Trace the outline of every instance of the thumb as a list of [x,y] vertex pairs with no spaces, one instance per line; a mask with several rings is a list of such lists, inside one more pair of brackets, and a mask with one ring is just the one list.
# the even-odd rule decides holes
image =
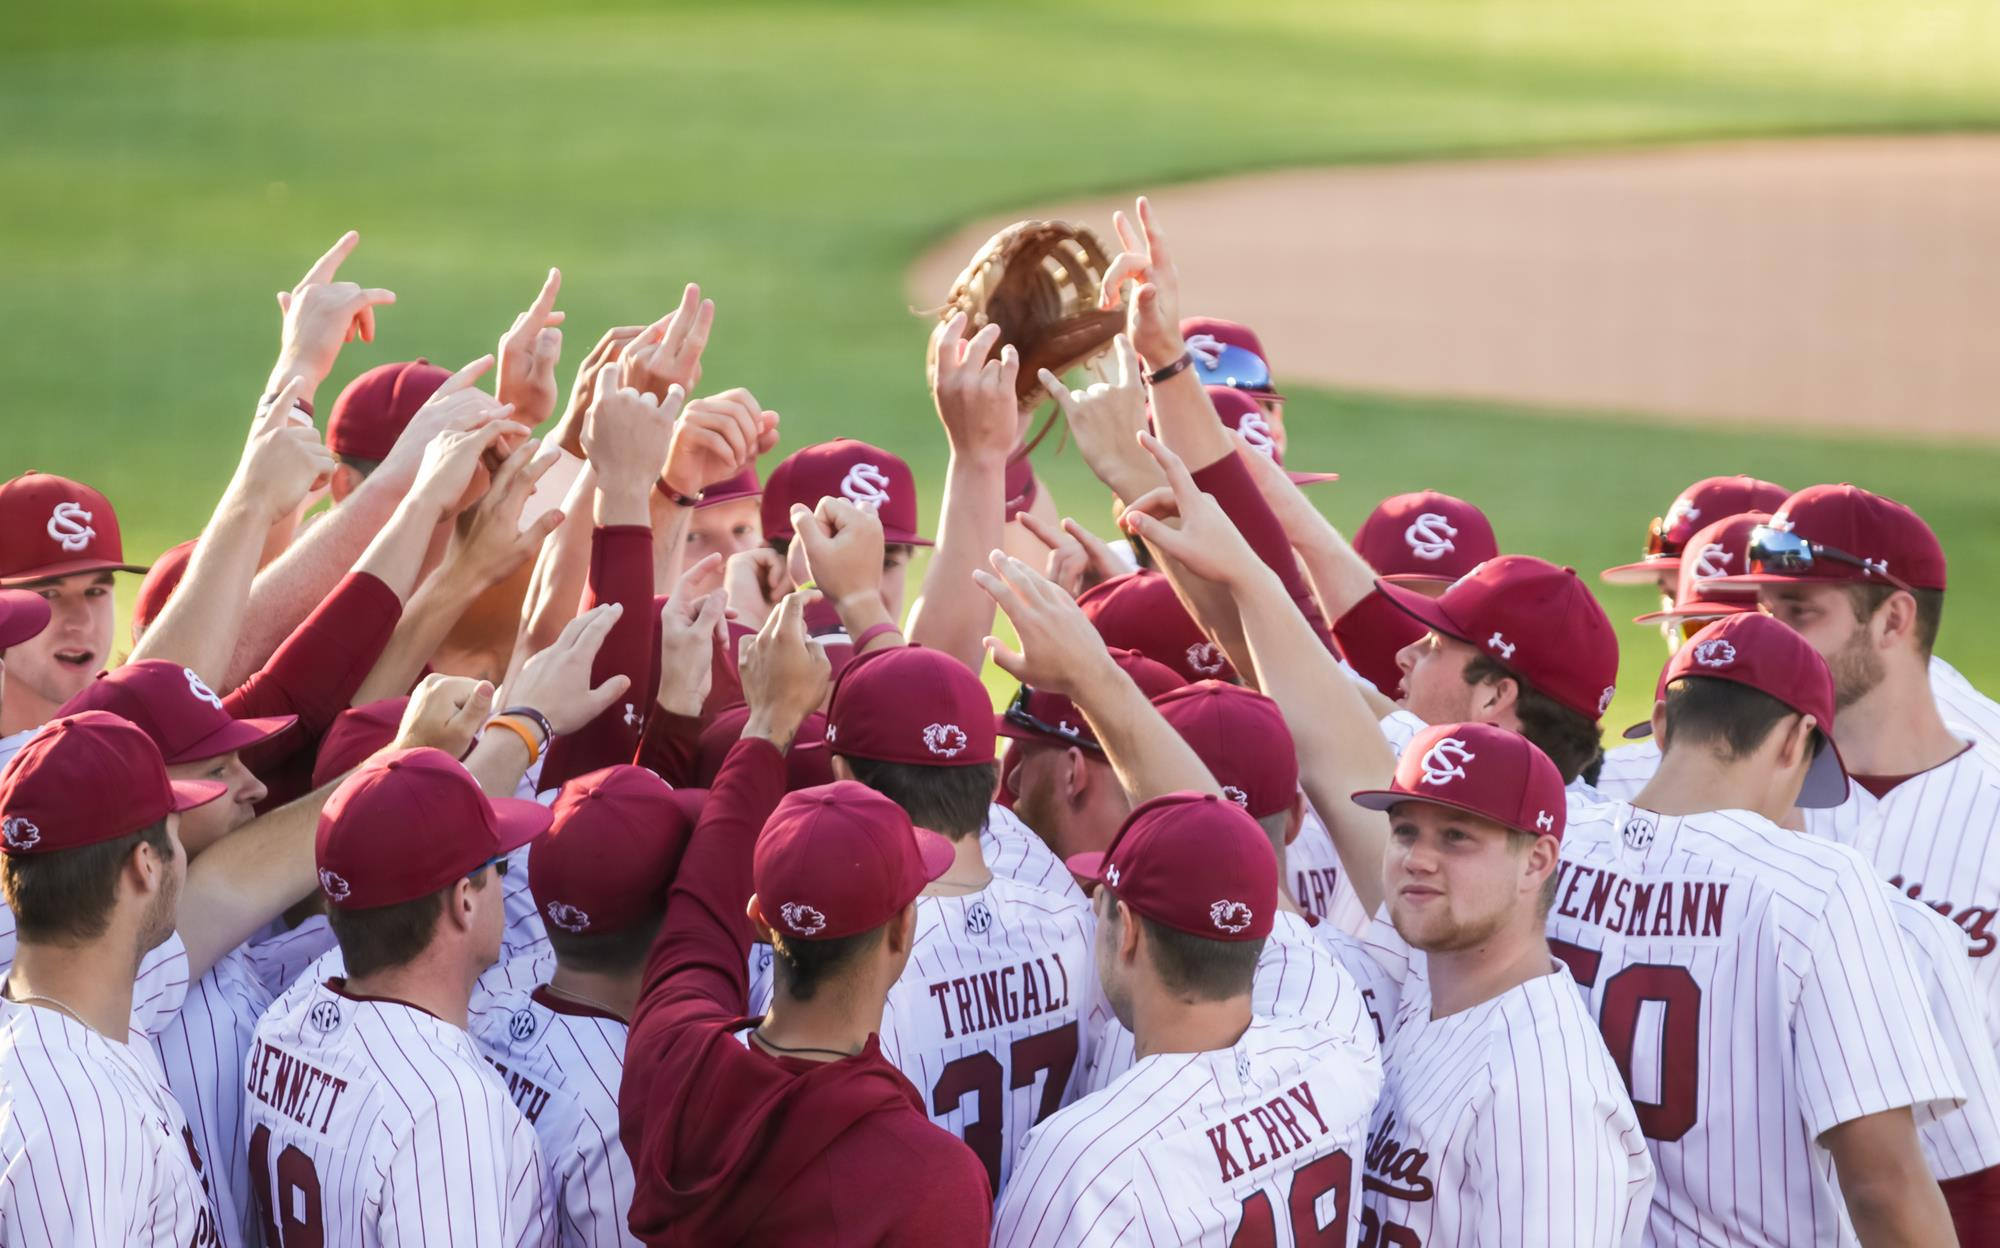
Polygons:
[[981,640],[983,646],[997,667],[1018,681],[1024,684],[1028,683],[1026,679],[1027,666],[1025,658],[1021,653],[1004,645],[995,637],[988,635]]

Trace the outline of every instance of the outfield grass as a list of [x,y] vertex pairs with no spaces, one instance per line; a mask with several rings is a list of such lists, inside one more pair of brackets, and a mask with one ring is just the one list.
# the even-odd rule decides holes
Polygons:
[[[488,349],[551,262],[564,267],[573,360],[608,322],[654,316],[694,276],[721,304],[707,380],[749,386],[785,415],[788,446],[841,432],[890,444],[933,483],[943,460],[920,379],[922,328],[907,314],[899,273],[922,246],[973,215],[1063,196],[1263,167],[1743,134],[1983,127],[2000,121],[2000,13],[1971,1],[1785,0],[1629,5],[1597,0],[1301,0],[1230,7],[1182,0],[1088,6],[1013,3],[958,13],[932,4],[731,5],[565,4],[560,17],[524,0],[367,0],[336,6],[128,1],[6,8],[0,15],[0,373],[10,385],[3,471],[40,467],[91,479],[118,500],[133,554],[147,555],[193,532],[223,480],[275,342],[275,292],[345,227],[364,233],[352,275],[400,291],[373,348],[351,348],[327,393],[363,366],[419,353],[452,364]],[[1944,535],[1958,586],[1942,650],[1990,687],[2000,686],[2000,640],[1969,625],[2000,599],[1995,451],[1708,431],[1692,434],[1474,405],[1301,394],[1291,407],[1295,456],[1348,474],[1321,494],[1331,514],[1351,524],[1384,491],[1428,485],[1464,492],[1489,506],[1505,545],[1593,568],[1628,556],[1644,524],[1685,481],[1712,471],[1750,471],[1791,484],[1846,477],[1910,500]],[[1059,499],[1095,520],[1103,511],[1072,455],[1048,465]],[[1652,681],[1656,641],[1633,630],[1621,710]],[[1643,594],[1607,591],[1615,614],[1643,608]]]

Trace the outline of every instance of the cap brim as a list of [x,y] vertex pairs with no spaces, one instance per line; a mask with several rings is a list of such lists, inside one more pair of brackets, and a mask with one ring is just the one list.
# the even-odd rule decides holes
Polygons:
[[1696,582],[1696,591],[1705,594],[1718,589],[1754,589],[1763,585],[1792,583],[1801,584],[1837,584],[1868,583],[1858,576],[1835,575],[1825,576],[1800,576],[1769,572],[1748,572],[1717,578],[1705,578]]
[[696,503],[693,509],[697,511],[726,503],[738,501],[743,499],[760,498],[763,492],[761,488],[757,490],[737,491],[716,494],[704,493]]
[[1355,804],[1368,809],[1386,812],[1396,805],[1413,802],[1453,809],[1528,835],[1549,835],[1531,828],[1521,827],[1511,821],[1498,817],[1492,813],[1467,804],[1390,789],[1356,791],[1349,796]]
[[38,594],[22,591],[0,593],[0,650],[25,642],[40,634],[47,627],[52,615],[49,603]]
[[229,790],[227,784],[218,781],[196,780],[169,780],[174,800],[171,809],[175,812],[183,812],[204,805],[221,797]]
[[955,862],[956,851],[952,842],[939,834],[917,827],[913,832],[919,857],[921,871],[925,883],[933,882],[945,874]]
[[1071,855],[1065,859],[1065,865],[1075,879],[1085,885],[1094,886],[1102,882],[1102,870],[1109,853],[1102,851],[1092,851]]
[[932,539],[905,532],[888,531],[884,533],[884,545],[905,545],[923,547],[930,547],[935,545]]
[[1809,767],[1797,803],[1802,809],[1831,809],[1844,805],[1849,795],[1849,779],[1842,760],[1830,735],[1821,732],[1822,746]]
[[1696,601],[1667,610],[1649,612],[1633,617],[1633,623],[1647,623],[1670,620],[1685,620],[1699,618],[1717,619],[1757,611],[1759,606],[1753,602]]
[[260,744],[288,730],[297,723],[297,715],[238,719],[180,751],[166,761],[171,764],[180,764],[219,757]]
[[1098,745],[1094,738],[1085,736],[1070,737],[1055,733],[1043,732],[1011,721],[1003,714],[997,714],[996,719],[996,733],[1001,737],[1016,741],[1046,743],[1062,747],[1075,746],[1087,748]]
[[80,559],[52,564],[0,577],[0,588],[14,587],[77,574],[95,572],[128,572],[142,575],[150,570],[148,566],[93,559]]
[[1679,575],[1680,557],[1675,555],[1644,560],[1639,562],[1620,565],[1605,569],[1600,574],[1600,579],[1607,583],[1621,585],[1639,585],[1653,583],[1662,575],[1673,577]]
[[1387,600],[1431,630],[1462,641],[1469,640],[1462,629],[1442,610],[1440,599],[1390,582],[1385,578],[1377,578],[1376,588]]
[[1456,582],[1457,577],[1418,573],[1397,573],[1380,576],[1378,580],[1397,585],[1443,585],[1448,586]]
[[553,809],[534,801],[514,798],[491,799],[491,805],[494,810],[499,853],[505,854],[531,842],[548,830],[553,820]]
[[1287,470],[1287,476],[1293,484],[1303,486],[1336,481],[1340,479],[1338,473],[1322,472],[1295,472]]
[[1642,740],[1652,737],[1652,725],[1650,719],[1631,725],[1620,734],[1625,740]]

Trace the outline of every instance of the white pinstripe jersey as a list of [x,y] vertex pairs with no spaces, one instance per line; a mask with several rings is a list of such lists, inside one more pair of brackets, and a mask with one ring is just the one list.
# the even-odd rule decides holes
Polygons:
[[1632,1246],[1642,1242],[1654,1172],[1632,1103],[1568,971],[1558,964],[1547,974],[1445,1018],[1433,1018],[1427,979],[1407,982],[1385,1058],[1385,1082],[1366,1147],[1361,1241],[1365,1248],[1468,1248],[1478,1245]]
[[460,1245],[500,1248],[551,1243],[554,1225],[545,1201],[546,1174],[533,1130],[467,1032],[410,1005],[348,996],[324,983],[302,981],[277,1001],[259,1023],[245,1064],[246,1116],[252,1186],[268,1244],[330,1243],[364,1246]]
[[[470,1018],[470,1030],[481,1050],[506,1081],[515,1103],[537,1134],[549,1173],[548,1201],[554,1211],[558,1243],[565,1248],[619,1248],[638,1244],[627,1223],[634,1189],[633,1171],[619,1137],[618,1102],[628,1030],[626,1021],[546,992],[540,974],[515,974],[512,982],[481,1002]],[[541,969],[531,960],[508,964],[516,972]]]
[[[142,956],[134,986],[134,1017],[149,1020],[146,1030],[150,1033],[164,1027],[184,1001],[188,988],[188,964],[185,947],[178,933],[171,933],[164,942]],[[0,899],[0,977],[4,977],[13,962],[17,945],[17,926],[11,909]]]
[[991,872],[1052,893],[1083,900],[1083,894],[1065,865],[1039,836],[1010,809],[994,803],[989,806],[988,817],[980,833],[982,854]]
[[987,888],[964,896],[925,896],[918,898],[916,934],[909,963],[887,998],[880,1035],[882,1054],[914,1083],[933,1122],[963,1139],[986,1166],[996,1195],[1005,1187],[1027,1130],[1068,1102],[1081,1066],[1083,1011],[1095,997],[1092,955],[1093,917],[1082,897],[1058,895],[996,874]]
[[1650,737],[1607,751],[1595,788],[1607,800],[1630,801],[1649,782],[1658,770],[1661,754],[1657,743]]
[[1983,694],[1952,666],[1934,655],[1930,660],[1929,669],[1933,695],[1941,714],[1947,723],[1963,727],[1977,740],[1990,747],[2000,748],[2000,705]]
[[1361,939],[1329,923],[1321,922],[1313,927],[1314,934],[1334,959],[1355,982],[1369,1018],[1374,1025],[1374,1033],[1378,1046],[1385,1046],[1393,1031],[1401,995],[1401,983],[1384,969]]
[[1141,1060],[1110,1086],[1057,1112],[1030,1132],[1010,1186],[998,1203],[993,1240],[995,1246],[1201,1245],[1213,1248],[1292,1248],[1299,1245],[1353,1245],[1356,1226],[1362,1147],[1370,1110],[1382,1086],[1378,1055],[1301,1020],[1255,1017],[1233,1048],[1197,1053],[1160,1053]]
[[[1265,1018],[1305,1021],[1363,1052],[1375,1053],[1378,1030],[1367,1009],[1361,989],[1334,958],[1313,928],[1298,914],[1280,910],[1257,961],[1252,996],[1252,1013]],[[1092,1002],[1086,1024],[1088,1034],[1085,1066],[1079,1089],[1082,1094],[1102,1090],[1131,1069],[1136,1058],[1136,1037],[1117,1020],[1108,1003],[1097,993]]]
[[178,1012],[186,991],[186,954],[177,934],[149,955],[150,978],[136,983],[127,1044],[111,1040],[57,1010],[0,1000],[0,1245],[76,1244],[189,1246],[217,1244],[217,1214],[207,1182],[209,1167],[168,1088],[149,1039]]
[[1883,889],[1853,851],[1784,829],[1747,811],[1725,811],[1670,818],[1608,802],[1570,823],[1564,835],[1555,904],[1548,925],[1551,945],[1570,965],[1628,1082],[1659,1173],[1649,1221],[1656,1242],[1714,1245],[1846,1244],[1854,1242],[1823,1132],[1858,1118],[1908,1105],[1919,1127],[1956,1107],[1964,1095]]
[[1973,986],[1964,933],[1940,914],[1888,888],[1892,915],[1919,973],[1928,1003],[1967,1098],[1961,1109],[1920,1126],[1919,1137],[1932,1173],[1940,1180],[1962,1177],[2000,1164],[2000,1057],[1996,1057],[1991,1003]]
[[1298,909],[1313,917],[1336,925],[1346,932],[1355,933],[1365,928],[1368,917],[1352,887],[1326,825],[1308,803],[1298,836],[1285,848],[1285,882]]

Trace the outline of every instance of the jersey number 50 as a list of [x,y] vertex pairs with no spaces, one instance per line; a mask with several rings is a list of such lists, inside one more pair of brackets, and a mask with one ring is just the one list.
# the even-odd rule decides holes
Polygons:
[[[1701,988],[1685,967],[1643,963],[1628,965],[1608,978],[1597,996],[1600,1031],[1624,1079],[1645,1137],[1669,1142],[1681,1139],[1698,1120]],[[1641,1007],[1648,1002],[1660,1005],[1657,1102],[1643,1100],[1633,1081],[1633,1056],[1637,1044]],[[1548,942],[1552,952],[1567,964],[1575,981],[1588,990],[1596,987],[1602,954],[1553,937]]]
[[296,1147],[288,1144],[277,1157],[274,1171],[270,1157],[270,1128],[261,1124],[254,1129],[250,1142],[250,1161],[256,1198],[261,1212],[267,1248],[324,1248],[325,1236],[321,1218],[321,1184],[311,1157]]

